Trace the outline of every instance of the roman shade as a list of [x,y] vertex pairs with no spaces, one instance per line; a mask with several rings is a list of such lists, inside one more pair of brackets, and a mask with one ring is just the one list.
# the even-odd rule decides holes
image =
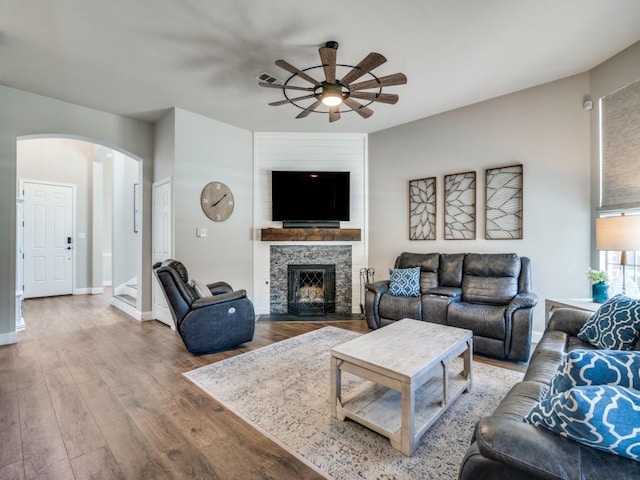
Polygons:
[[601,168],[602,184],[601,211],[622,210],[640,208],[640,171],[638,167],[640,160],[640,79],[606,96],[601,99],[601,149],[602,161]]

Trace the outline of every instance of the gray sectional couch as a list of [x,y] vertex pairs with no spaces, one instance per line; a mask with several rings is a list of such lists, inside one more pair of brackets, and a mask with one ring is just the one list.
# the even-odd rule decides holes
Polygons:
[[533,309],[537,303],[537,297],[531,290],[531,268],[529,259],[512,253],[502,254],[466,254],[412,253],[404,252],[396,258],[394,269],[420,267],[420,294],[416,297],[393,296],[389,294],[389,280],[367,284],[365,288],[365,313],[368,326],[373,330],[403,318],[410,318],[468,329],[474,331],[474,351],[494,357],[525,362],[530,356]]
[[[480,420],[477,426],[473,440],[460,467],[459,480],[497,479],[522,480],[546,479],[595,480],[628,480],[640,478],[640,462],[589,447],[523,421],[535,404],[546,394],[551,381],[566,353],[574,350],[595,348],[576,337],[583,324],[589,317],[591,313],[572,309],[557,309],[553,314],[542,338],[536,347],[523,380],[512,388],[502,401],[493,414]],[[640,350],[640,340],[635,345],[636,350]]]

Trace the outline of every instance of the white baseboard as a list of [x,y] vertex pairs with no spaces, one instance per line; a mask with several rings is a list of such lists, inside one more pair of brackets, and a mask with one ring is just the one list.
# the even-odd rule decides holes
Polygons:
[[106,281],[103,281],[103,287],[111,287],[112,285],[112,281],[110,280]]
[[104,293],[104,288],[102,287],[87,287],[85,288],[77,288],[75,289],[73,294],[76,295],[100,294]]
[[142,312],[138,311],[135,307],[121,300],[114,296],[111,300],[111,305],[112,305],[135,319],[139,321],[147,321],[154,320],[152,311],[148,311]]
[[125,302],[121,300],[114,296],[111,300],[111,305],[115,307],[137,320],[140,321],[142,320],[142,314],[136,308]]
[[8,332],[10,333],[0,334],[0,345],[8,345],[17,343],[17,333],[15,332]]

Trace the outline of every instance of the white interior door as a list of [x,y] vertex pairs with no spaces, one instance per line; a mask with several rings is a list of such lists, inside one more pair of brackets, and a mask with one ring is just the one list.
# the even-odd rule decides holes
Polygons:
[[[159,262],[172,257],[172,193],[171,180],[169,179],[153,184],[153,210],[152,237],[153,263]],[[170,326],[175,330],[175,327],[172,316],[161,288],[157,280],[154,275],[153,286],[153,310],[154,318]]]
[[73,257],[72,253],[73,243],[73,186],[23,182],[24,196],[24,297],[28,298],[72,294],[73,284]]

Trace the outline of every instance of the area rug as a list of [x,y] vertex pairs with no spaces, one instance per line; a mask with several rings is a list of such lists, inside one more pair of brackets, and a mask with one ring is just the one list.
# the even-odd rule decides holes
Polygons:
[[[340,421],[330,416],[329,389],[330,383],[329,352],[331,348],[356,337],[361,334],[329,326],[185,373],[185,376],[221,403],[326,477],[338,479],[455,479],[461,462],[470,442],[475,424],[481,417],[491,413],[510,388],[522,378],[522,373],[474,362],[474,387],[454,402],[448,410],[427,432],[412,457],[407,457],[391,447],[388,439],[349,420]],[[362,380],[343,372],[343,392],[355,387]]]

